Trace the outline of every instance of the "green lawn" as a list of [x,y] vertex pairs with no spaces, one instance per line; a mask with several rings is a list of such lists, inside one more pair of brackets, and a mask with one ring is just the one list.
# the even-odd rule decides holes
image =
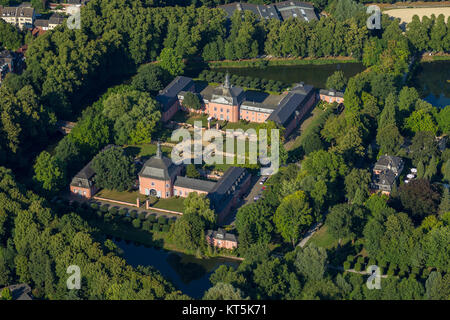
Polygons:
[[[143,144],[141,145],[130,145],[126,147],[125,148],[125,152],[130,155],[134,156],[145,157],[150,157],[156,154],[156,148],[157,148],[156,144]],[[163,146],[162,145],[161,150],[163,154],[170,157],[172,148],[167,146]]]
[[142,200],[145,196],[141,194],[137,191],[127,191],[121,192],[113,190],[101,189],[95,196],[107,199],[121,201],[127,202],[133,204],[135,204],[138,197]]
[[[316,246],[321,247],[327,249],[337,248],[338,242],[338,240],[334,239],[327,231],[327,226],[323,225],[310,239],[307,244],[314,243]],[[343,238],[345,239],[342,239],[341,246],[343,246],[348,242],[351,240],[347,238]]]
[[180,197],[170,197],[172,198],[161,199],[163,198],[158,199],[154,198],[152,198],[151,202],[151,206],[155,208],[157,208],[174,211],[181,212],[183,212],[184,208],[184,199],[186,198]]
[[285,144],[285,148],[288,150],[292,150],[298,148],[301,144],[305,137],[307,132],[318,125],[322,122],[321,117],[325,112],[321,108],[315,107],[312,111],[310,116],[304,120],[296,132],[292,133],[297,135],[295,140],[291,140]]

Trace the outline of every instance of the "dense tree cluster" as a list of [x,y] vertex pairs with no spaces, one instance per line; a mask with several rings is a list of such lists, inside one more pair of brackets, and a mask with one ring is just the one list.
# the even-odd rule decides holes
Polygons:
[[[18,283],[28,283],[33,289],[33,295],[38,298],[61,299],[168,299],[180,296],[173,288],[158,272],[151,268],[133,268],[117,255],[118,249],[111,241],[99,242],[92,237],[92,229],[78,215],[69,212],[58,217],[54,211],[45,205],[45,200],[31,192],[23,193],[23,187],[16,184],[10,170],[0,167],[0,174],[0,286]],[[82,283],[80,290],[68,290],[66,283],[68,276],[66,272],[69,265],[78,265],[81,271]]]

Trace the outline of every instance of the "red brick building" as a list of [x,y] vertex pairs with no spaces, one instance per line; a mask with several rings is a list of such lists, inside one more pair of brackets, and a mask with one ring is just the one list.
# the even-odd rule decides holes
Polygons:
[[206,240],[208,244],[218,248],[222,248],[231,250],[237,248],[238,244],[237,237],[233,234],[225,232],[225,230],[219,227],[218,231],[208,230],[206,234]]
[[332,103],[336,102],[339,103],[343,103],[344,101],[344,94],[345,93],[334,90],[327,90],[321,89],[319,92],[319,94],[320,100],[324,101],[328,103]]

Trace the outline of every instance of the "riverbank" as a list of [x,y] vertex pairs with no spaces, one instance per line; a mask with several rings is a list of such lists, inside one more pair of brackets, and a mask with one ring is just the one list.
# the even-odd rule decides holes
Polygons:
[[130,224],[124,222],[122,223],[100,221],[92,219],[89,222],[92,226],[99,229],[104,234],[108,236],[140,244],[145,246],[179,253],[187,255],[195,255],[198,259],[223,258],[239,261],[243,261],[244,259],[240,257],[218,253],[205,256],[206,255],[199,255],[194,252],[190,252],[178,247],[176,244],[170,241],[168,232],[149,232],[141,229],[135,228]]
[[349,63],[354,63],[359,62],[351,57],[334,57],[332,58],[262,58],[250,59],[235,61],[230,60],[216,61],[209,61],[208,65],[211,69],[228,67],[239,68],[260,67],[262,68],[268,66],[281,66],[304,65],[319,65]]
[[439,53],[430,55],[426,53],[424,53],[421,57],[420,63],[421,62],[427,62],[442,61],[446,61],[450,60],[450,54],[444,53]]

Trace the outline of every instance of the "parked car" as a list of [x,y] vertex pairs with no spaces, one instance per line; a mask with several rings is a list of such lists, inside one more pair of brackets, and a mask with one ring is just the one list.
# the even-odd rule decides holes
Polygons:
[[253,200],[256,202],[257,201],[261,198],[261,195],[256,195],[258,196],[255,196]]
[[268,178],[269,177],[265,176],[261,179],[260,184],[264,184],[267,180]]

